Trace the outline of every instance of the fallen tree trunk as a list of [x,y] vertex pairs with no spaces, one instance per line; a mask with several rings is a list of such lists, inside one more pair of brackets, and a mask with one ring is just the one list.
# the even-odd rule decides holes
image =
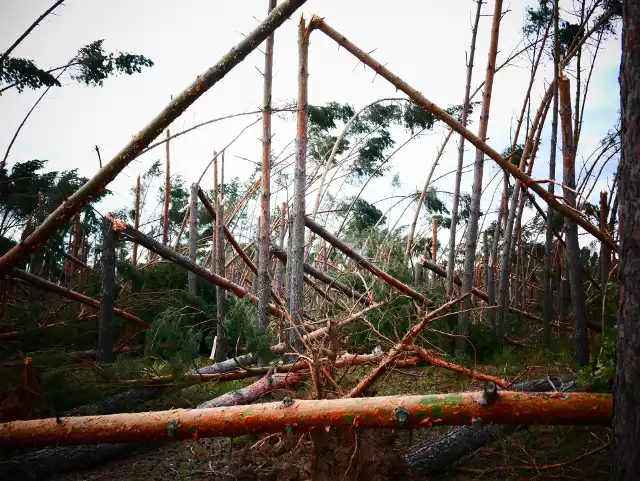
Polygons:
[[[503,439],[524,426],[512,425],[490,425],[488,426],[467,426],[455,429],[450,433],[434,440],[429,440],[414,447],[405,454],[404,458],[415,475],[427,477],[440,474],[463,457],[471,454],[485,445]],[[512,387],[513,391],[532,392],[551,391],[576,392],[580,389],[577,383],[577,376],[568,376],[563,378],[550,378],[520,383]]]
[[[22,280],[39,288],[44,291],[55,293],[62,297],[70,299],[95,308],[100,309],[100,301],[63,287],[17,268],[11,269],[11,276]],[[134,315],[124,311],[118,308],[114,308],[113,311],[115,315],[135,323],[146,329],[149,329],[149,324],[145,321]]]
[[[233,282],[226,278],[211,272],[206,268],[197,264],[181,254],[163,245],[131,227],[118,219],[112,218],[113,228],[132,241],[137,243],[164,258],[195,274],[214,285],[218,286],[233,293],[238,298],[247,298],[253,303],[258,304],[258,298],[241,286]],[[275,306],[270,303],[269,308],[270,312],[275,315],[281,315],[281,311]]]
[[382,280],[390,286],[397,289],[422,303],[428,301],[426,297],[387,273],[370,262],[348,245],[335,236],[331,234],[324,228],[308,217],[305,217],[305,224],[310,230],[355,261],[363,268]]
[[[14,457],[5,461],[0,461],[0,479],[24,480],[48,479],[52,476],[89,468],[126,456],[148,452],[159,447],[155,444],[143,443],[121,443],[117,444],[82,445],[74,446],[50,447],[26,454]],[[291,375],[274,375],[272,378],[270,374],[249,386],[223,395],[200,405],[210,404],[218,406],[231,405],[241,402],[245,404],[253,402],[276,389],[281,389],[289,387],[303,379],[299,374]],[[144,388],[149,391],[154,388]]]
[[292,15],[307,0],[287,0],[279,5],[258,25],[232,48],[213,66],[201,74],[185,89],[171,100],[169,104],[147,125],[95,175],[60,205],[25,239],[12,248],[0,258],[0,273],[6,274],[12,267],[27,259],[29,255],[40,248],[50,238],[58,232],[61,227],[84,208],[89,200],[104,189],[127,165],[140,155],[151,142],[201,96],[240,63]]
[[[373,302],[364,294],[346,285],[334,278],[330,276],[323,271],[312,266],[304,262],[303,267],[304,272],[317,279],[330,287],[340,291],[348,297],[370,306]],[[271,245],[271,253],[285,265],[287,262],[287,255],[284,249]]]
[[355,399],[313,400],[292,400],[256,405],[192,410],[182,409],[154,412],[9,422],[0,425],[0,446],[8,447],[87,444],[173,440],[208,437],[230,437],[253,433],[282,432],[292,427],[301,432],[330,426],[346,428],[357,426],[367,428],[397,428],[430,427],[437,425],[469,425],[480,422],[490,424],[610,425],[612,417],[612,396],[605,394],[568,393],[549,394],[545,393],[498,392],[490,399],[482,391],[439,395],[378,397]]

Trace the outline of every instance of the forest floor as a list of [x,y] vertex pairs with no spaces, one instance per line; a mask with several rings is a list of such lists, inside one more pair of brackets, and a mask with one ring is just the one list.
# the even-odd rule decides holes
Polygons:
[[[251,480],[296,481],[310,480],[314,471],[318,480],[389,480],[412,479],[402,455],[412,446],[445,433],[452,428],[443,427],[426,430],[405,431],[395,430],[345,431],[322,433],[316,444],[324,453],[316,458],[310,435],[275,434],[268,437],[248,436],[233,439],[215,438],[158,445],[133,453],[130,457],[82,472],[55,478],[59,481],[137,480],[202,480],[247,481]],[[585,453],[600,447],[611,439],[610,429],[601,427],[558,427],[536,426],[484,448],[464,460],[440,479],[453,480],[483,479],[489,480],[526,479],[606,480],[611,478],[612,458],[610,449],[606,448],[584,457]],[[482,389],[482,384],[448,371],[426,366],[392,371],[375,384],[375,395],[442,393]],[[205,385],[195,385],[171,397],[156,401],[152,409],[191,407],[211,397],[211,390]],[[550,359],[539,359],[529,363],[526,377],[532,379],[569,372],[569,367]],[[513,378],[523,365],[512,364],[477,366],[480,370]],[[344,379],[342,385],[349,388],[368,368],[361,368]],[[237,389],[239,382],[216,386],[215,391]],[[296,393],[278,392],[270,397],[274,400]],[[317,458],[319,465],[313,466]]]

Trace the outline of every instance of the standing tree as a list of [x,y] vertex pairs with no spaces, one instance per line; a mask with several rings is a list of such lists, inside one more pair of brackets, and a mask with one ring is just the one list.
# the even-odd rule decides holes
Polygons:
[[616,365],[614,419],[614,479],[621,481],[636,479],[640,468],[640,411],[637,404],[640,399],[640,314],[640,239],[637,234],[640,229],[640,89],[637,82],[640,74],[640,3],[636,0],[624,1],[623,12],[622,56],[620,71],[622,128],[622,154],[620,166],[620,194],[619,207],[620,229],[620,295],[618,325],[618,341]]

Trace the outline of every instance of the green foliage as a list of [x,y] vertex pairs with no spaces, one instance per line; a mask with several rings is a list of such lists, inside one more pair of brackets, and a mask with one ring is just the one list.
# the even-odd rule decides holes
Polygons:
[[[121,52],[111,53],[104,52],[103,44],[104,40],[97,40],[81,48],[74,57],[64,66],[56,70],[65,70],[69,72],[72,79],[88,86],[102,86],[105,80],[111,75],[125,74],[130,75],[141,72],[143,67],[150,67],[154,65],[152,61],[142,55]],[[14,58],[8,57],[0,67],[0,85],[5,84],[11,85],[15,84],[17,91],[22,92],[25,88],[36,89],[43,87],[61,86],[60,82],[52,74],[37,67],[33,61],[22,58]]]
[[43,87],[61,86],[60,82],[51,74],[38,68],[33,61],[23,58],[8,57],[0,67],[0,86],[4,84],[10,85],[15,84],[18,92],[22,92],[25,88],[36,89]]
[[[362,198],[358,198],[355,202],[351,211],[350,219],[347,225],[347,233],[352,235],[363,233],[373,228],[379,220],[383,217],[382,213],[379,209]],[[342,204],[339,209],[346,212],[351,204],[353,199],[346,199]]]
[[226,317],[227,338],[229,346],[235,346],[239,339],[248,352],[256,352],[260,358],[266,361],[272,360],[273,355],[270,348],[275,344],[273,336],[269,330],[265,330],[255,325],[255,321],[257,314],[254,306],[249,301],[230,299],[228,311]]
[[154,357],[164,359],[170,362],[177,362],[184,363],[196,357],[199,349],[201,334],[194,326],[186,326],[183,320],[184,315],[180,309],[172,308],[168,308],[159,315],[151,327],[146,333],[145,348],[145,355]]
[[615,362],[617,342],[618,336],[617,329],[611,328],[605,328],[601,334],[597,338],[596,343],[600,348],[596,357],[590,365],[580,368],[578,381],[580,386],[584,388],[589,387],[593,390],[599,392],[611,392],[613,379],[615,374]]

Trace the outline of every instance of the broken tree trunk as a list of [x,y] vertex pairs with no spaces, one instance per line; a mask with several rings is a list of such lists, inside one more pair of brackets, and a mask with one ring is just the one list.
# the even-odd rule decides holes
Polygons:
[[[258,303],[258,298],[239,285],[210,271],[204,267],[194,263],[191,260],[169,248],[163,246],[158,242],[137,231],[127,224],[117,219],[113,219],[114,223],[118,223],[116,229],[127,238],[134,242],[136,242],[153,252],[170,261],[194,273],[214,285],[219,286],[226,290],[231,292],[239,298],[247,297],[252,303]],[[270,313],[277,315],[282,314],[278,308],[270,304]]]
[[[76,301],[95,308],[101,308],[100,301],[70,290],[41,278],[16,268],[13,268],[10,273],[12,277],[22,280],[37,287],[41,290],[54,293],[66,298]],[[113,311],[115,315],[122,318],[133,322],[141,326],[146,329],[149,328],[149,324],[145,321],[134,315],[115,307],[114,306]]]
[[389,285],[397,289],[415,299],[425,303],[426,298],[421,294],[405,284],[393,277],[370,262],[348,245],[335,236],[306,216],[305,221],[306,226],[316,234],[321,237],[355,261],[362,267],[381,279]]
[[[221,161],[220,187],[217,189],[217,178],[215,191],[217,191],[216,205],[215,228],[213,235],[215,249],[211,265],[216,267],[212,270],[222,277],[226,278],[225,265],[226,250],[222,227],[224,223],[224,214],[223,210],[224,198],[224,159],[225,155],[223,150]],[[217,306],[215,347],[212,351],[213,359],[217,362],[222,362],[226,359],[227,349],[226,314],[226,306],[227,302],[225,290],[219,286],[216,286],[216,302]],[[217,170],[217,163],[214,159],[214,170]],[[267,302],[267,316],[269,306]]]
[[84,209],[88,200],[102,190],[166,128],[208,90],[240,63],[274,31],[286,21],[307,0],[286,0],[274,9],[268,17],[218,61],[218,63],[197,77],[195,81],[179,94],[108,163],[85,184],[55,209],[39,227],[22,242],[11,249],[0,258],[0,272],[5,273],[12,267],[28,258],[31,253],[38,249],[77,213]]
[[[481,150],[501,167],[537,194],[556,211],[573,220],[584,229],[599,240],[605,243],[613,250],[617,250],[617,246],[609,236],[604,236],[600,230],[595,226],[552,196],[539,184],[491,147],[484,141],[463,126],[454,118],[435,104],[427,99],[419,92],[374,59],[366,52],[355,45],[344,36],[328,25],[322,18],[314,17],[311,21],[309,28],[320,30],[339,44],[366,65],[397,88],[405,93],[417,104],[440,119],[448,125],[456,132],[462,135],[472,144]],[[593,27],[565,57],[563,62],[569,60],[575,53],[575,49],[579,47],[593,31]],[[602,16],[594,27],[600,28],[602,23],[612,15],[609,13]]]
[[[467,426],[455,429],[446,435],[425,442],[411,448],[404,456],[411,470],[415,475],[427,477],[439,475],[463,457],[471,454],[487,444],[500,440],[524,426],[509,425]],[[575,375],[561,378],[550,378],[520,383],[513,386],[512,391],[527,392],[557,391],[564,392],[576,392],[580,390]]]
[[[329,286],[344,293],[348,297],[352,299],[363,303],[367,305],[372,305],[371,301],[365,294],[355,290],[346,285],[322,271],[304,262],[303,267],[304,272],[308,274]],[[280,260],[283,265],[287,265],[287,254],[284,250],[272,245],[271,247],[271,251],[276,258]]]
[[437,425],[470,425],[479,419],[488,424],[606,425],[610,425],[612,416],[612,396],[605,394],[568,393],[549,394],[545,393],[497,392],[490,398],[480,391],[474,392],[429,395],[374,397],[355,399],[309,400],[291,400],[255,405],[193,410],[181,409],[157,412],[131,413],[102,416],[40,419],[31,421],[17,421],[0,424],[0,446],[37,446],[173,440],[220,436],[227,437],[252,433],[283,432],[292,426],[298,433],[329,426],[347,428],[394,428],[429,427]]
[[[571,219],[565,218],[567,268],[569,272],[569,283],[573,313],[573,347],[574,361],[583,366],[589,365],[588,317],[583,282],[582,263],[578,235],[578,227]],[[576,209],[574,150],[575,149],[572,128],[571,104],[569,79],[563,75],[559,79],[558,85],[559,91],[563,162],[563,191],[566,204],[571,208]]]
[[115,278],[116,260],[116,236],[112,228],[112,223],[108,218],[104,218],[102,222],[102,248],[101,271],[101,290],[98,335],[98,343],[101,354],[99,360],[103,362],[113,362],[116,356],[114,352],[115,328],[114,310],[115,304],[116,276]]
[[[141,199],[141,178],[138,174],[136,184],[135,198],[134,211],[134,229],[139,230],[140,221]],[[133,247],[132,258],[132,264],[135,268],[137,266],[138,252],[138,245],[134,243]]]

